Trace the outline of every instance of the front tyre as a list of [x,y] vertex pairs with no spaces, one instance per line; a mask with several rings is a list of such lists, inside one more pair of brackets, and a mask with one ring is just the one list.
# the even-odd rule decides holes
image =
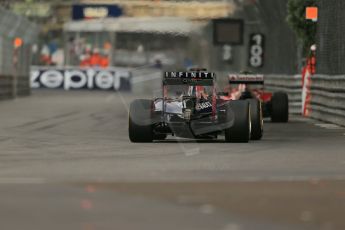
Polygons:
[[233,125],[229,128],[225,129],[225,138],[226,142],[241,143],[248,143],[250,138],[251,129],[250,110],[249,102],[246,100],[239,100],[237,101],[231,101],[230,104],[230,110],[226,111],[229,113],[233,112],[233,117],[234,121]]
[[139,99],[138,100],[134,100],[130,105],[129,114],[129,129],[128,127],[129,134],[129,138],[131,142],[139,143],[152,142],[154,138],[152,120],[151,118],[152,100]]
[[260,101],[257,99],[248,99],[248,101],[250,105],[251,126],[251,140],[259,140],[262,138],[263,134],[263,123],[262,106],[261,101]]
[[284,92],[277,92],[273,94],[271,101],[271,121],[273,122],[277,122],[284,123],[288,122],[289,116],[289,104],[288,95]]

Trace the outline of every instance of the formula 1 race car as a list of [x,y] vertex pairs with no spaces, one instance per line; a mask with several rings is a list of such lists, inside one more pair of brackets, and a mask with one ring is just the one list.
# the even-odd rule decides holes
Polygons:
[[262,105],[262,113],[264,117],[270,117],[272,122],[288,122],[289,116],[289,102],[287,93],[283,92],[278,92],[272,93],[264,90],[264,75],[256,75],[245,73],[243,74],[229,74],[229,85],[226,91],[226,96],[222,99],[235,100],[258,99]]
[[165,72],[163,78],[163,97],[151,100],[141,99],[135,100],[130,104],[129,119],[129,139],[133,142],[151,142],[155,140],[165,140],[168,134],[183,138],[206,139],[216,139],[220,134],[225,134],[225,142],[249,142],[251,131],[251,123],[249,102],[244,100],[231,101],[220,99],[216,92],[215,84],[216,76],[214,73],[203,71],[190,71],[188,72]]

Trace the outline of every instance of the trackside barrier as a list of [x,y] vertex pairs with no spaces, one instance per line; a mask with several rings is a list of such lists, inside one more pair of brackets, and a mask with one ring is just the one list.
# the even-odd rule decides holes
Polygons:
[[339,76],[317,75],[312,76],[311,96],[311,116],[312,118],[340,125],[345,127],[345,76]]
[[12,95],[12,88],[13,90],[12,81],[12,77],[9,75],[0,75],[0,100],[2,99],[6,99],[11,97]]
[[[39,31],[37,26],[26,19],[26,18],[16,15],[0,6],[0,100],[14,98],[18,96],[25,96],[30,94],[29,67],[30,69],[32,47],[31,46],[36,40]],[[23,44],[16,46],[13,44],[14,39],[20,39]]]
[[[328,122],[343,126],[345,126],[345,76],[314,75],[311,77],[311,108],[310,116],[311,118]],[[267,89],[274,92],[280,90],[285,91],[289,94],[290,104],[290,113],[301,115],[301,75],[290,76],[278,75],[265,75],[265,84]]]
[[112,67],[104,69],[102,68],[91,68],[69,67],[53,67],[31,66],[31,88],[35,89],[42,88],[57,89],[59,88],[67,90],[80,89],[94,89],[103,90],[126,91],[131,91],[132,87],[132,73],[129,69],[125,68],[117,67]]

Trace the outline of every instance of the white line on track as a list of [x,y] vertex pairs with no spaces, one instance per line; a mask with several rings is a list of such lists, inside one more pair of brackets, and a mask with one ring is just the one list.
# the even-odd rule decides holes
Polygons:
[[345,128],[334,124],[328,123],[318,123],[314,125],[316,126],[327,129],[340,130]]
[[201,205],[199,209],[200,212],[204,214],[213,214],[215,210],[214,206],[210,204],[203,204],[205,205]]
[[224,230],[240,230],[241,229],[240,225],[232,223],[230,223],[226,225],[223,229]]
[[6,178],[0,177],[0,184],[42,184],[46,183],[46,180],[43,178],[30,178],[14,177],[10,177]]
[[331,180],[345,180],[345,176],[343,175],[339,175],[325,176],[318,175],[314,176],[250,176],[240,177],[236,179],[230,180],[232,179],[227,180],[227,182],[297,182],[310,181]]

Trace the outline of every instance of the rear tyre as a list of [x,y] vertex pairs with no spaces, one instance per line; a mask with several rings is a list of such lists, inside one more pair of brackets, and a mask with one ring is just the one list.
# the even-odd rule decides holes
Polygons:
[[289,103],[288,96],[286,93],[282,92],[277,92],[273,94],[271,102],[271,121],[274,122],[279,122],[284,123],[288,122],[289,116]]
[[[233,125],[229,128],[225,130],[225,138],[226,142],[241,143],[248,143],[248,142],[250,138],[251,129],[250,112],[249,102],[245,100],[241,100],[237,101],[231,101],[230,104],[230,109],[226,112],[229,113],[233,113],[233,117],[234,121]],[[228,118],[230,117],[232,116],[228,116]]]
[[154,138],[153,131],[153,127],[152,123],[151,114],[152,100],[139,99],[138,100],[134,100],[130,105],[129,116],[129,138],[131,142],[139,143],[152,142]]
[[248,101],[250,105],[251,126],[251,140],[259,140],[262,138],[263,134],[263,123],[262,106],[261,101],[260,101],[257,99],[248,99]]

